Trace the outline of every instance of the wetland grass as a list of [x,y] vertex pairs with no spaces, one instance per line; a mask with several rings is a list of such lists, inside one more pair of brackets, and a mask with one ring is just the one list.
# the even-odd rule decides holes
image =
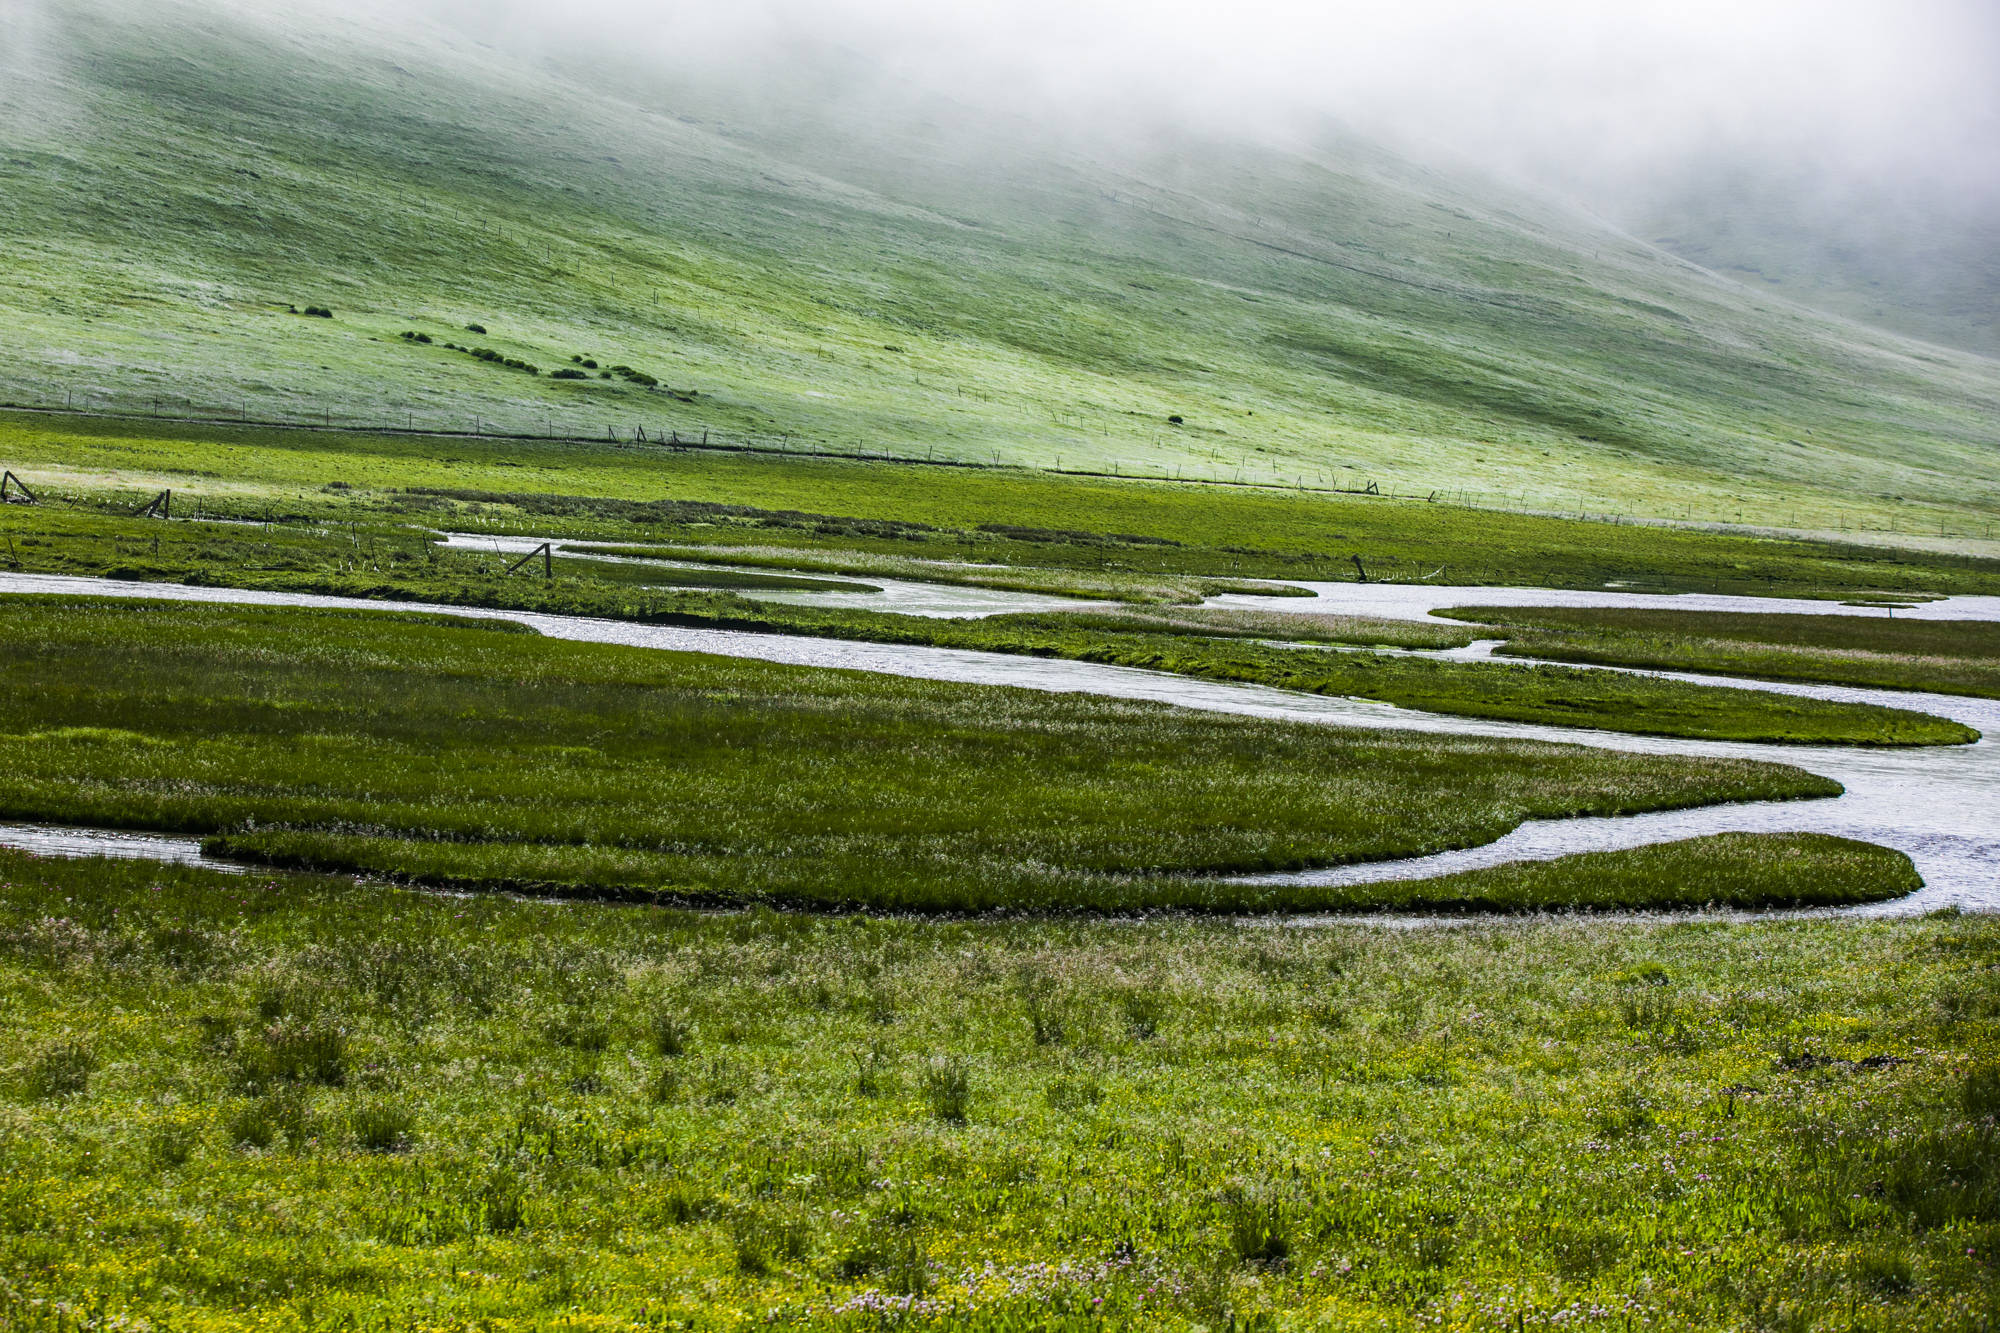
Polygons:
[[1837,784],[1786,766],[1282,723],[1080,696],[937,683],[556,640],[390,614],[15,598],[0,600],[0,759],[11,774],[0,808],[7,818],[205,833],[224,855],[469,887],[927,911],[1307,909],[1354,902],[1350,895],[1287,885],[1231,885],[1216,876],[1412,854],[1491,841],[1523,820],[1838,793]]
[[275,529],[198,522],[162,535],[134,531],[130,519],[52,510],[26,519],[0,516],[23,528],[17,563],[23,570],[450,604],[893,643],[923,644],[1097,662],[1325,694],[1361,697],[1437,712],[1662,735],[1750,741],[1900,745],[1968,743],[1976,734],[1955,722],[1906,711],[1559,668],[1343,653],[1302,653],[1251,641],[1260,633],[1346,644],[1425,647],[1464,642],[1471,632],[1454,626],[1396,625],[1356,618],[1301,616],[1291,625],[1276,613],[1167,608],[954,620],[752,601],[742,594],[784,576],[697,572],[687,578],[723,587],[657,588],[645,585],[662,567],[565,557],[549,579],[509,575],[503,556],[470,550],[437,550],[423,533],[391,528]]
[[[1068,571],[1091,580],[1076,589],[1094,596],[1118,582],[1188,589],[1196,579],[1349,579],[1357,552],[1378,576],[1413,579],[1443,567],[1446,583],[1592,588],[1610,585],[1815,597],[2000,592],[2000,560],[1825,540],[1785,539],[1496,512],[1412,499],[1252,491],[1054,475],[1015,469],[955,469],[797,457],[691,454],[604,443],[303,432],[0,412],[0,458],[33,484],[39,471],[62,477],[58,491],[88,501],[148,497],[166,485],[213,516],[260,518],[269,513],[330,524],[422,522],[438,528],[593,539],[607,545],[710,550],[705,558],[789,564],[820,558],[828,571],[867,574],[860,557],[881,555],[909,565],[898,577],[923,577],[923,561],[1002,566],[987,575],[1020,578],[1019,570]],[[29,513],[0,511],[7,526],[33,521]]]
[[1498,608],[1462,607],[1439,614],[1516,631],[1499,653],[1580,662],[2000,698],[2000,623],[1843,615],[1748,614],[1623,608]]
[[[1633,925],[1574,918],[1402,932],[1200,921],[926,921],[450,898],[300,876],[238,876],[129,862],[50,861],[0,851],[0,1066],[22,1070],[88,1033],[94,1072],[50,1098],[10,1082],[0,1149],[0,1278],[13,1327],[75,1327],[77,1317],[188,1328],[542,1327],[580,1317],[620,1326],[972,1329],[1256,1327],[1713,1329],[1829,1327],[1967,1333],[1992,1327],[2000,1215],[2000,1005],[1991,982],[2000,927],[1990,916]],[[264,1040],[273,989],[313,999],[346,1032],[351,1070],[337,1083],[300,1074],[246,1090],[233,1052]],[[543,1029],[551,1011],[573,1011],[608,1034],[589,1079]],[[655,1035],[659,1008],[700,1015],[702,1042],[663,1059]],[[1063,1040],[1038,1042],[1029,994],[1061,1007]],[[894,1022],[869,1017],[870,988],[895,991]],[[190,973],[184,943],[199,936],[214,964]],[[1156,1007],[1151,1027],[1132,1022],[1134,987]]]

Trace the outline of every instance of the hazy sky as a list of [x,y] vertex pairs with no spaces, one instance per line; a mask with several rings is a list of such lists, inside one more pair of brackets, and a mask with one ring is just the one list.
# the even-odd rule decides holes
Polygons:
[[[1327,115],[1405,147],[1460,153],[1496,171],[1522,173],[1604,201],[1638,193],[1687,164],[1732,157],[1781,163],[1804,178],[1814,173],[2000,208],[2000,0],[1321,0],[1022,0],[977,4],[902,0],[191,0],[255,13],[280,26],[303,23],[313,7],[389,29],[413,15],[440,18],[461,31],[530,48],[564,46],[691,64],[743,80],[783,79],[787,61],[832,52],[863,75],[853,90],[916,85],[1055,125],[1141,123],[1165,114],[1213,130],[1283,132]],[[73,0],[0,0],[0,81],[35,46],[36,15],[61,13]],[[129,0],[158,15],[177,0]]]
[[1515,0],[1511,3],[1424,0],[1312,3],[1301,0],[1241,0],[1225,5],[1174,0],[1012,0],[1007,4],[955,5],[906,0],[578,0],[563,6],[490,0],[441,0],[482,28],[500,23],[520,41],[590,41],[612,36],[625,51],[649,47],[669,58],[750,63],[751,70],[790,51],[832,46],[861,56],[897,78],[1017,110],[1106,117],[1167,112],[1216,128],[1283,127],[1329,113],[1368,133],[1445,146],[1501,168],[1582,184],[1630,186],[1691,156],[1774,153],[1857,172],[2000,193],[2000,0]]

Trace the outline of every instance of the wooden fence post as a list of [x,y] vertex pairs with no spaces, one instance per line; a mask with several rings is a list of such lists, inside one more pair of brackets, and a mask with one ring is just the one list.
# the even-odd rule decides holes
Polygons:
[[505,574],[511,575],[530,563],[538,556],[542,557],[545,579],[552,579],[552,542],[545,542],[506,568]]

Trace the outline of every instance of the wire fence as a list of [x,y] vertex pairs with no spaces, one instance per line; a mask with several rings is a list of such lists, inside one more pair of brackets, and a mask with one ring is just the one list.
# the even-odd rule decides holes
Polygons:
[[0,403],[0,411],[88,419],[148,420],[179,425],[391,437],[614,445],[679,453],[705,452],[966,469],[1031,471],[1063,476],[1419,501],[1506,514],[1653,527],[1675,527],[1743,534],[1934,538],[1947,541],[1992,541],[2000,537],[2000,517],[1932,513],[1896,515],[1858,509],[1774,507],[1760,514],[1699,515],[1691,502],[1650,512],[1578,492],[1446,487],[1394,482],[1352,465],[1284,466],[1252,459],[1188,459],[1065,465],[1060,451],[1041,461],[990,453],[984,458],[855,444],[799,436],[736,434],[698,423],[676,423],[660,414],[582,429],[545,412],[536,423],[469,412],[460,421],[420,420],[415,411],[403,411],[401,420],[365,420],[325,410],[315,419],[253,416],[245,407],[219,409],[163,392],[137,407],[75,401],[72,393],[63,404]]

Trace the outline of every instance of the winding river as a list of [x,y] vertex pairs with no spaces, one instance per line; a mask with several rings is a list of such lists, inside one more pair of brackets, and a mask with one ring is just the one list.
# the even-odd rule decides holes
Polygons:
[[[1883,749],[1696,741],[1437,715],[1374,702],[1188,679],[1139,669],[921,646],[889,645],[723,630],[649,626],[576,617],[299,594],[40,575],[0,574],[0,592],[116,596],[165,601],[425,612],[516,621],[552,638],[741,657],[795,665],[859,670],[919,678],[1092,694],[1284,720],[1586,745],[1641,753],[1735,757],[1795,764],[1843,783],[1845,795],[1822,801],[1736,804],[1628,817],[1533,821],[1488,846],[1420,858],[1289,873],[1283,877],[1310,883],[1354,883],[1424,877],[1510,861],[1619,848],[1727,831],[1831,833],[1896,848],[1911,856],[1926,883],[1920,893],[1864,912],[1919,912],[1954,904],[1969,910],[2000,911],[2000,728],[2000,701],[1910,692],[1688,676],[1697,679],[1827,699],[1883,704],[1946,716],[1980,730],[1983,739],[1972,746]],[[1436,607],[1458,605],[1609,605],[1884,615],[1884,609],[1752,598],[1395,585],[1315,584],[1313,599],[1218,599],[1218,604],[1421,619]],[[113,846],[93,847],[86,831],[0,827],[0,843],[40,850],[199,858],[195,840],[117,834]],[[1954,598],[1894,614],[1939,619],[2000,619],[2000,598]]]

